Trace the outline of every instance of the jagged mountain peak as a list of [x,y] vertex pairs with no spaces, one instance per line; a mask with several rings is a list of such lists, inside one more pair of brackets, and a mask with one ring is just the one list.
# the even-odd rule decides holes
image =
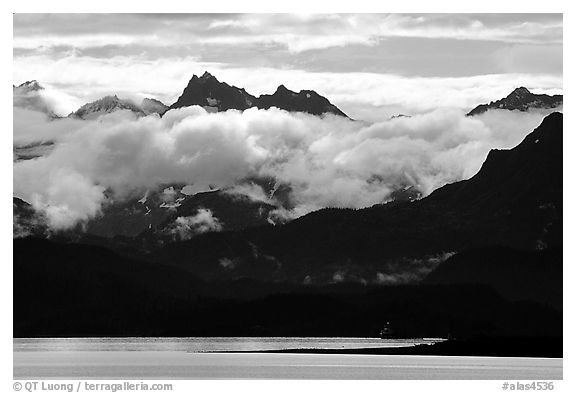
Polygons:
[[322,115],[328,113],[334,114],[339,116],[348,117],[344,113],[327,99],[316,92],[312,90],[301,90],[297,93],[288,89],[284,85],[280,85],[274,94],[270,95],[261,95],[258,99],[256,106],[262,109],[267,109],[271,107],[276,107],[291,112],[302,112],[314,115]]
[[201,76],[197,76],[196,74],[193,75],[188,84],[189,87],[191,85],[202,84],[210,83],[215,84],[219,84],[223,83],[221,82],[213,75],[207,71],[205,71]]
[[279,85],[275,92],[271,95],[264,94],[257,97],[250,94],[243,88],[239,88],[220,81],[207,71],[200,77],[194,74],[178,100],[168,109],[175,109],[195,105],[201,106],[211,112],[233,109],[242,111],[254,107],[261,109],[267,109],[274,107],[291,112],[303,112],[315,115],[322,115],[326,113],[347,117],[344,113],[324,97],[312,90],[302,90],[298,93],[287,88],[283,84]]
[[288,89],[287,89],[285,85],[282,84],[277,87],[275,94],[278,93],[289,93],[287,92],[293,93],[295,93]]
[[30,110],[38,111],[48,115],[48,119],[52,120],[61,117],[55,113],[52,102],[46,99],[42,93],[44,87],[36,80],[29,80],[17,86],[13,85],[13,106]]
[[140,107],[128,100],[120,99],[116,94],[105,96],[95,101],[85,104],[76,111],[70,114],[69,117],[84,119],[94,119],[104,114],[111,113],[118,110],[128,110],[139,116],[145,116],[146,114]]
[[169,107],[159,100],[152,98],[145,98],[141,101],[140,105],[141,109],[148,115],[154,113],[161,115],[166,112],[166,111]]
[[205,71],[200,78],[201,79],[216,79],[212,74],[207,71]]
[[43,90],[44,88],[39,84],[37,80],[31,80],[23,83],[18,86],[13,86],[14,89],[17,89],[28,92],[33,91]]
[[480,114],[492,109],[516,110],[523,111],[527,111],[533,108],[546,109],[556,108],[563,104],[563,96],[561,95],[534,94],[525,87],[522,86],[515,89],[506,97],[496,101],[493,101],[488,104],[483,104],[479,105],[469,112],[466,116],[471,116]]
[[252,107],[256,98],[245,91],[235,86],[231,86],[224,82],[221,82],[215,77],[207,71],[200,77],[194,75],[176,102],[169,107],[169,109],[174,109],[196,105],[201,106],[210,111],[225,111],[231,109],[244,110]]
[[525,87],[522,86],[515,89],[514,90],[509,96],[514,96],[512,95],[519,96],[523,96],[533,94]]
[[88,104],[88,105],[92,104],[101,105],[112,105],[118,103],[120,100],[117,95],[107,95],[93,102]]

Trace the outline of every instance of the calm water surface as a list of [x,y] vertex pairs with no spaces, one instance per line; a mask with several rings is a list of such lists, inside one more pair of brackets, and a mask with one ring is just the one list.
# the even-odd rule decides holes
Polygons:
[[71,339],[14,339],[14,378],[19,379],[199,379],[241,378],[308,379],[529,379],[562,379],[562,359],[417,356],[383,355],[300,354],[240,353],[216,353],[222,351],[253,351],[303,348],[312,349],[343,349],[409,346],[424,343],[435,343],[436,339],[402,340],[386,340],[367,338],[75,338]]

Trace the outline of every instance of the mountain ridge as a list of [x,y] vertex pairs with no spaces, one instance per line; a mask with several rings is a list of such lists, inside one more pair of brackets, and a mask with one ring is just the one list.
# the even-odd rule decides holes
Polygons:
[[168,110],[195,105],[201,106],[209,111],[244,110],[254,107],[261,109],[267,109],[274,107],[292,112],[303,112],[318,116],[328,113],[348,118],[348,116],[324,97],[312,90],[302,90],[297,93],[287,89],[284,85],[280,85],[273,94],[269,95],[264,94],[257,97],[249,93],[243,88],[239,88],[220,81],[207,71],[200,77],[193,75],[186,87],[175,103],[171,105]]
[[563,102],[563,95],[555,95],[551,96],[546,94],[532,94],[527,88],[522,86],[515,89],[507,96],[496,101],[492,101],[488,104],[481,104],[476,107],[466,114],[470,116],[478,115],[492,109],[500,109],[526,111],[532,108],[550,109],[559,107]]
[[69,114],[68,117],[86,120],[96,118],[104,114],[108,114],[120,110],[126,110],[130,111],[138,116],[146,116],[146,113],[137,105],[128,100],[121,99],[116,95],[109,95],[89,103],[85,104],[75,111]]
[[[501,245],[522,249],[533,249],[557,246],[562,244],[562,114],[556,113],[546,117],[541,124],[516,147],[507,151],[492,151],[479,172],[470,179],[448,185],[417,201],[380,205],[358,210],[340,209],[325,209],[311,213],[281,226],[254,228],[238,232],[205,234],[191,240],[170,244],[150,255],[151,259],[180,266],[204,277],[224,276],[231,277],[266,277],[271,280],[326,282],[335,280],[376,281],[381,278],[402,280],[407,265],[421,278],[441,260],[441,255],[474,247]],[[220,267],[221,260],[235,260],[233,269]]]
[[13,107],[18,107],[41,112],[47,115],[49,120],[55,120],[61,117],[54,112],[51,104],[40,94],[45,88],[36,80],[29,80],[17,86],[13,85]]

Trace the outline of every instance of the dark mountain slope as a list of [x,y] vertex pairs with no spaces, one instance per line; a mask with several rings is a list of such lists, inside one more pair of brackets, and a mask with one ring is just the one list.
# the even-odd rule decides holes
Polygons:
[[[408,273],[417,275],[427,273],[444,253],[494,245],[502,245],[523,249],[530,249],[560,245],[562,241],[562,114],[555,113],[546,117],[540,126],[513,150],[491,152],[479,173],[471,179],[443,187],[426,198],[413,202],[380,205],[357,211],[345,209],[326,209],[307,215],[288,224],[271,228],[257,228],[239,232],[204,235],[186,242],[169,245],[152,255],[151,259],[177,265],[206,277],[221,276],[256,276],[263,279],[326,282],[336,280],[373,281],[378,279],[380,273],[392,278]],[[235,263],[223,266],[223,260]]]
[[125,201],[117,202],[105,206],[101,215],[82,225],[77,232],[108,238],[119,236],[134,238],[136,243],[141,244],[146,249],[154,248],[160,243],[189,238],[195,235],[193,228],[182,231],[176,231],[177,218],[194,218],[200,211],[208,210],[222,230],[240,230],[251,226],[268,225],[268,213],[277,207],[269,203],[254,201],[244,196],[232,195],[220,190],[216,190],[187,195],[180,192],[181,186],[174,185],[165,189],[171,189],[174,195],[167,195],[161,191],[155,192],[148,192],[145,197],[138,196]]
[[47,235],[49,231],[46,219],[43,214],[38,212],[28,203],[17,197],[13,197],[13,237],[16,238],[31,236],[43,237]]
[[524,251],[501,247],[489,247],[491,248],[467,250],[448,259],[428,275],[423,282],[427,284],[444,284],[455,285],[478,284],[489,286],[494,289],[505,298],[512,301],[530,300],[553,306],[562,311],[562,250],[557,248],[535,251]]
[[87,335],[98,334],[123,335],[138,334],[144,325],[150,334],[160,334],[165,330],[165,324],[189,301],[196,297],[198,281],[189,275],[174,269],[123,258],[106,249],[85,245],[60,244],[41,239],[14,239],[14,337],[45,335]]
[[480,335],[503,336],[562,336],[562,316],[557,310],[531,302],[509,303],[488,287],[477,285],[435,285],[376,287],[342,284],[322,287],[274,285],[253,281],[203,282],[180,270],[124,258],[102,248],[84,245],[59,244],[44,239],[14,239],[14,337],[60,336],[64,337],[117,336],[289,336],[375,337],[385,321],[391,321],[401,337],[441,337],[450,334],[462,338]]
[[346,115],[326,98],[311,90],[303,90],[298,93],[289,90],[281,84],[273,95],[263,95],[256,97],[250,94],[243,89],[220,82],[210,73],[206,72],[200,77],[194,75],[181,95],[169,109],[173,109],[195,105],[199,105],[210,111],[223,111],[234,109],[242,111],[254,107],[262,109],[267,109],[274,107],[291,112],[303,112],[315,115],[329,113],[345,117]]
[[316,115],[321,115],[325,113],[331,113],[340,116],[347,117],[345,113],[335,106],[326,98],[311,90],[303,90],[298,93],[291,91],[281,84],[273,95],[261,95],[256,102],[256,106],[261,109],[267,109],[271,107],[275,107],[286,110],[290,112],[304,112]]
[[172,109],[196,105],[214,107],[221,111],[225,111],[230,109],[245,110],[253,106],[256,98],[248,93],[243,89],[231,86],[224,82],[220,82],[213,76],[206,71],[200,78],[194,75],[176,102],[168,108]]

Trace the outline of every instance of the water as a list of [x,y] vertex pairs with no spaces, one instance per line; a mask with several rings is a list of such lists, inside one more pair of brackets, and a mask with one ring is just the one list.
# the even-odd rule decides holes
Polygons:
[[401,347],[411,346],[419,344],[432,344],[444,339],[390,339],[384,340],[377,338],[322,338],[307,337],[303,338],[295,337],[201,337],[179,338],[131,337],[133,338],[64,338],[14,339],[14,352],[31,351],[39,352],[46,351],[149,351],[192,352],[254,351],[280,350],[291,349],[343,349],[366,348]]
[[72,339],[14,339],[14,379],[218,379],[223,378],[326,379],[536,379],[549,380],[562,378],[562,359],[417,356],[381,355],[314,354],[260,353],[217,353],[221,351],[254,351],[304,348],[313,349],[340,349],[407,346],[425,343],[434,343],[435,339],[407,340],[388,340],[357,338],[76,338]]

